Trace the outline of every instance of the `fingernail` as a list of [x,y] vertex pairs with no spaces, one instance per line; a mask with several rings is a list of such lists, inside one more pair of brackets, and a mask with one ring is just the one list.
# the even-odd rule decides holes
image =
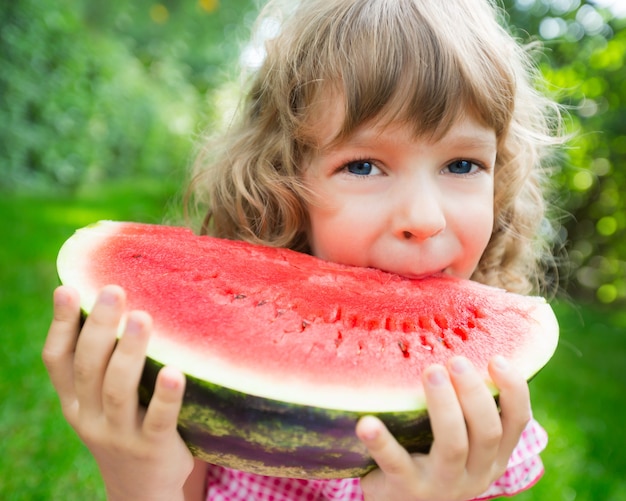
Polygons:
[[377,422],[372,418],[368,416],[362,418],[360,435],[362,440],[367,441],[372,441],[377,439],[380,435],[380,429]]
[[170,389],[177,389],[180,385],[178,380],[173,379],[169,379],[164,377],[161,381],[161,383],[165,388]]
[[102,290],[99,297],[99,301],[103,304],[111,306],[115,305],[118,301],[118,296],[114,292],[110,290],[105,289],[103,290]]
[[493,358],[493,363],[496,368],[500,371],[504,372],[504,371],[508,370],[509,366],[509,364],[507,360],[502,356],[498,355]]
[[140,322],[136,319],[132,317],[130,317],[127,322],[126,329],[126,333],[133,335],[139,334],[141,331],[143,327],[142,323]]
[[442,385],[445,382],[446,378],[445,372],[443,368],[435,367],[437,368],[431,368],[427,376],[427,379],[430,384],[436,386]]
[[178,389],[183,383],[180,376],[180,371],[170,366],[165,366],[160,370],[159,374],[160,384],[164,387],[168,389]]
[[367,430],[366,432],[362,433],[362,439],[366,441],[373,441],[377,439],[379,435],[379,431],[374,429],[372,430]]
[[61,306],[65,306],[69,304],[70,302],[70,296],[66,291],[62,289],[59,289],[55,291],[54,297],[54,301],[56,305]]
[[451,365],[452,370],[457,374],[461,374],[466,372],[470,369],[470,364],[468,360],[462,357],[457,357],[452,360]]

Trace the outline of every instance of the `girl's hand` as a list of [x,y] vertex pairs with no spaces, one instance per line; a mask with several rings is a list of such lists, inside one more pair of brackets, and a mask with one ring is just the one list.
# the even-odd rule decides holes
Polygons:
[[151,318],[146,312],[134,311],[128,314],[122,337],[117,341],[117,333],[125,308],[125,295],[123,290],[115,285],[103,288],[92,311],[80,330],[80,310],[78,294],[72,288],[60,287],[54,293],[54,315],[43,351],[43,359],[60,399],[64,415],[97,460],[106,487],[108,500],[169,500],[183,499],[183,486],[193,467],[192,456],[175,429],[185,384],[184,376],[177,370],[167,367],[162,369],[157,379],[154,395],[147,409],[141,409],[138,400],[138,388],[151,327]]
[[371,416],[363,417],[357,425],[357,434],[367,447],[380,468],[361,479],[366,501],[400,500],[407,501],[465,501],[477,497],[505,472],[508,461],[530,417],[530,401],[527,382],[499,356],[490,362],[489,372],[500,392],[501,413],[482,378],[467,359],[455,356],[446,367],[435,365],[424,371],[423,380],[434,439],[430,452],[426,455],[410,455],[391,435],[382,422]]

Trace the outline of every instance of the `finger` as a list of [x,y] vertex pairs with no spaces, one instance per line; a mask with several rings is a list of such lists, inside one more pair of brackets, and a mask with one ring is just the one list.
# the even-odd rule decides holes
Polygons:
[[388,476],[410,476],[414,474],[413,471],[414,465],[410,455],[394,438],[383,423],[377,418],[373,416],[365,416],[357,422],[356,433],[359,439],[364,443],[372,457],[380,469]]
[[469,443],[467,463],[467,469],[470,474],[483,475],[491,470],[498,455],[502,437],[502,424],[495,400],[483,378],[466,357],[453,357],[448,364],[452,383],[455,388],[465,419]]
[[134,428],[137,422],[138,400],[138,387],[145,360],[146,349],[148,344],[152,322],[151,316],[142,311],[133,311],[128,316],[124,332],[115,349],[109,362],[103,382],[102,399],[103,411],[108,421],[114,428],[122,430]]
[[143,433],[151,440],[156,441],[160,440],[169,433],[176,430],[177,421],[181,406],[185,385],[185,379],[183,374],[175,368],[166,366],[160,370],[156,380],[155,389],[147,409],[143,423]]
[[83,327],[77,343],[74,361],[74,369],[76,392],[82,412],[91,413],[100,413],[102,408],[102,385],[107,366],[115,345],[119,327],[125,307],[125,293],[120,287],[111,285],[103,288],[100,292],[92,311],[87,318]]
[[64,410],[75,401],[74,377],[73,372],[74,354],[80,326],[80,313],[79,298],[77,292],[72,288],[61,286],[56,289],[53,296],[53,317],[43,349],[42,358],[54,387],[58,394]]
[[423,383],[434,440],[429,454],[436,474],[441,478],[455,478],[465,470],[468,452],[468,437],[463,412],[454,388],[450,380],[448,372],[442,365],[432,365],[423,372]]
[[499,402],[501,410],[501,420],[503,432],[498,459],[502,468],[506,467],[509,459],[531,417],[530,404],[530,397],[528,383],[522,375],[502,357],[495,357],[489,364],[490,376],[500,391]]

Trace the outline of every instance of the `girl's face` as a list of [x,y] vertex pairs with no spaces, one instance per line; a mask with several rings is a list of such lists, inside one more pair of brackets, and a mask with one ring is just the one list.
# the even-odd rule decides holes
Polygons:
[[[304,178],[315,197],[307,206],[310,217],[309,241],[313,254],[323,259],[346,264],[377,268],[412,278],[420,278],[441,272],[469,279],[490,239],[493,225],[494,180],[493,175],[496,156],[496,134],[468,115],[455,123],[443,138],[435,141],[427,138],[416,138],[409,126],[396,124],[382,128],[376,125],[364,125],[340,144],[331,144],[343,121],[342,112],[332,112],[325,116],[320,128],[320,149],[313,153],[306,165]],[[327,110],[336,110],[342,107],[328,106]]]

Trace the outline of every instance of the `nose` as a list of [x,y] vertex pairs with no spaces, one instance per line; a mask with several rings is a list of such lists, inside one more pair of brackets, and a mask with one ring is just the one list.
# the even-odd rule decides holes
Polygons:
[[442,197],[435,186],[429,185],[422,185],[412,190],[410,186],[405,186],[405,192],[396,202],[395,232],[398,237],[407,240],[423,241],[442,233],[446,227],[446,220]]

